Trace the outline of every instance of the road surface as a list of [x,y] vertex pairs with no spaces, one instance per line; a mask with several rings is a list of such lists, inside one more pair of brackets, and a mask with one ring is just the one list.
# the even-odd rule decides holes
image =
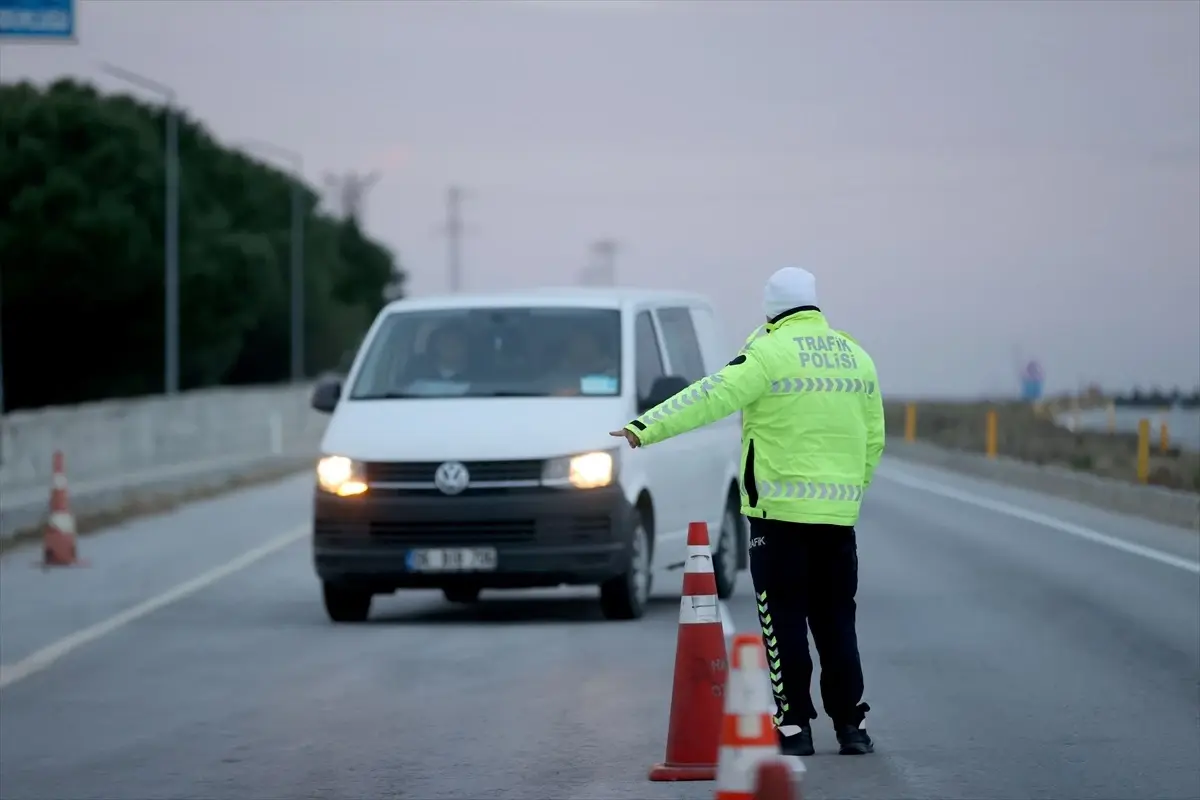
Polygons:
[[[304,537],[308,479],[299,478],[202,503],[81,540],[90,567],[45,573],[31,567],[37,553],[18,550],[0,564],[0,798],[26,799],[263,798],[502,798],[579,800],[712,797],[713,784],[650,784],[645,770],[663,756],[678,605],[665,589],[642,622],[606,623],[588,592],[491,593],[478,608],[453,607],[427,592],[379,601],[373,622],[361,626],[333,626],[324,619]],[[816,723],[818,755],[807,760],[806,798],[1200,798],[1200,536],[889,460],[868,498],[860,528],[860,633],[877,754],[863,758],[837,757],[827,720]],[[757,626],[745,575],[729,615],[742,631]]]

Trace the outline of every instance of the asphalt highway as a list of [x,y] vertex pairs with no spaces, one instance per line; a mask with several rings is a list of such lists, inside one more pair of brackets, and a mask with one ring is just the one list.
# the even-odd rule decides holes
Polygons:
[[[638,622],[604,622],[591,592],[488,593],[477,607],[454,607],[432,593],[406,593],[378,602],[370,624],[336,627],[324,619],[305,537],[309,480],[302,477],[201,503],[80,540],[88,566],[46,573],[32,567],[37,551],[13,551],[0,563],[0,797],[13,800],[346,798],[588,800],[712,797],[713,783],[650,784],[645,770],[663,757],[678,610],[678,582],[660,588],[649,615]],[[827,719],[816,722],[818,755],[806,760],[805,798],[1113,798],[1155,800],[1200,799],[1200,536],[886,459],[860,521],[860,636],[877,754],[861,758],[838,757]],[[747,574],[727,609],[738,630],[757,630]]]

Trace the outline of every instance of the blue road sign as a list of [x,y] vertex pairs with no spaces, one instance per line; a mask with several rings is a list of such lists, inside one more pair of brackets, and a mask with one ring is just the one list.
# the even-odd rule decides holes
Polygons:
[[0,38],[26,40],[74,41],[76,34],[76,0],[0,0]]
[[1022,398],[1027,401],[1033,402],[1041,399],[1043,393],[1044,377],[1044,372],[1040,364],[1036,361],[1030,361],[1023,370],[1021,376]]

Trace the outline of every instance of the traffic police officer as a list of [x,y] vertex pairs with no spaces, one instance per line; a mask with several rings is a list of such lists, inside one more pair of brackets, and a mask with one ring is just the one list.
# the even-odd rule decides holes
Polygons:
[[814,275],[799,268],[784,268],[770,277],[763,294],[767,323],[753,333],[740,353],[725,366],[611,434],[626,438],[631,447],[654,444],[742,411],[742,512],[750,521],[750,564],[777,710],[775,721],[784,755],[810,755],[814,752],[810,722],[817,718],[809,690],[813,667],[806,633],[810,627],[822,665],[820,684],[824,710],[832,719],[842,755],[873,753],[873,744],[865,729],[864,685],[855,626],[858,562],[855,529],[862,499],[884,450],[884,413],[874,365],[868,354],[845,333],[832,329],[818,306]]

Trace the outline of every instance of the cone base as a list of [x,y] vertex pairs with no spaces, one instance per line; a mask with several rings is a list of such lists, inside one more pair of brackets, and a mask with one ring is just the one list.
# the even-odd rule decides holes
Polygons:
[[649,773],[649,780],[658,782],[663,781],[711,781],[716,779],[717,765],[680,765],[665,763],[660,763],[653,766]]
[[799,792],[794,783],[794,768],[780,759],[767,762],[759,766],[756,777],[756,789],[754,797],[758,800],[799,800]]
[[70,562],[54,561],[48,561],[44,560],[35,562],[30,566],[44,570],[81,568],[90,566],[90,562],[84,559],[76,559]]

